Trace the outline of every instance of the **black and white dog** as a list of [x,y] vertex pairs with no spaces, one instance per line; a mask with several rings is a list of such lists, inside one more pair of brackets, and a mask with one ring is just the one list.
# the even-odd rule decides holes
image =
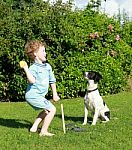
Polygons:
[[92,125],[96,125],[96,123],[99,117],[102,121],[106,122],[110,120],[110,111],[106,104],[105,103],[100,95],[98,90],[97,85],[100,79],[101,81],[102,77],[98,72],[93,71],[89,71],[84,73],[86,74],[84,75],[85,79],[87,79],[88,82],[87,89],[84,99],[85,111],[84,120],[83,125],[86,125],[87,123],[88,112],[89,110],[92,111],[93,117]]

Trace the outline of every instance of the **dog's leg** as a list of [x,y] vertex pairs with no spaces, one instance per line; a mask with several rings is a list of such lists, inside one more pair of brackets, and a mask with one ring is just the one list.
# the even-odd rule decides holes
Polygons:
[[105,121],[101,121],[104,123],[108,122],[110,119],[110,111],[106,111],[104,114],[104,111],[101,115],[104,120]]
[[104,115],[102,116],[105,120],[101,122],[105,123],[109,121],[109,118],[107,116]]
[[93,119],[92,125],[96,125],[97,120],[99,115],[99,110],[97,109],[95,109],[95,111]]
[[83,125],[86,125],[87,123],[88,111],[86,107],[85,107],[84,111],[85,115],[84,116],[84,120]]
[[109,118],[105,117],[104,116],[105,120],[106,121],[102,121],[102,123],[105,123],[109,121]]

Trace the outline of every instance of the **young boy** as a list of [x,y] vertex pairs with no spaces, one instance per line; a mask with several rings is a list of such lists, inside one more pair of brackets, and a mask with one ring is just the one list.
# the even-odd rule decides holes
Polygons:
[[38,135],[43,136],[52,136],[55,135],[49,132],[48,133],[48,128],[56,112],[56,109],[54,105],[49,101],[45,98],[46,93],[47,95],[49,85],[50,83],[53,94],[53,99],[54,101],[58,101],[60,99],[57,93],[56,88],[56,83],[55,85],[56,80],[52,71],[52,70],[51,66],[47,63],[46,62],[46,54],[45,49],[46,45],[39,41],[35,40],[27,43],[25,46],[26,53],[34,62],[28,69],[28,66],[26,62],[25,62],[24,66],[21,66],[24,70],[26,74],[29,84],[28,84],[25,96],[26,100],[33,108],[38,109],[43,109],[42,113],[41,111],[30,129],[30,132],[36,132],[39,124],[43,121],[43,122],[40,134]]

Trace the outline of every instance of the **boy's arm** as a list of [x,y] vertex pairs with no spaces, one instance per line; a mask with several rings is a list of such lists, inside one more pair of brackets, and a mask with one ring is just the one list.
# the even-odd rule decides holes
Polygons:
[[23,68],[26,74],[27,78],[30,84],[31,82],[32,84],[35,83],[36,79],[35,81],[35,78],[30,72],[28,68],[28,66],[26,62],[25,63],[23,66],[20,67]]
[[53,92],[53,99],[54,101],[58,101],[60,98],[57,93],[56,88],[56,83],[52,83],[51,86],[51,88]]

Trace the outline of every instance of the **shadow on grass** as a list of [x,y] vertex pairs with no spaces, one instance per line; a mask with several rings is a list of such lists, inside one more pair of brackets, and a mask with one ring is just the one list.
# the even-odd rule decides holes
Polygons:
[[3,126],[13,128],[27,128],[31,127],[31,122],[30,122],[26,120],[12,119],[10,119],[0,118],[0,126]]
[[[67,116],[65,115],[64,117],[65,121],[69,121],[78,122],[80,123],[80,121],[82,125],[84,118],[85,117],[79,117]],[[91,124],[92,118],[93,117],[88,117],[88,121],[90,121],[87,123]],[[61,119],[62,117],[62,115],[60,114],[58,114],[55,116]]]

